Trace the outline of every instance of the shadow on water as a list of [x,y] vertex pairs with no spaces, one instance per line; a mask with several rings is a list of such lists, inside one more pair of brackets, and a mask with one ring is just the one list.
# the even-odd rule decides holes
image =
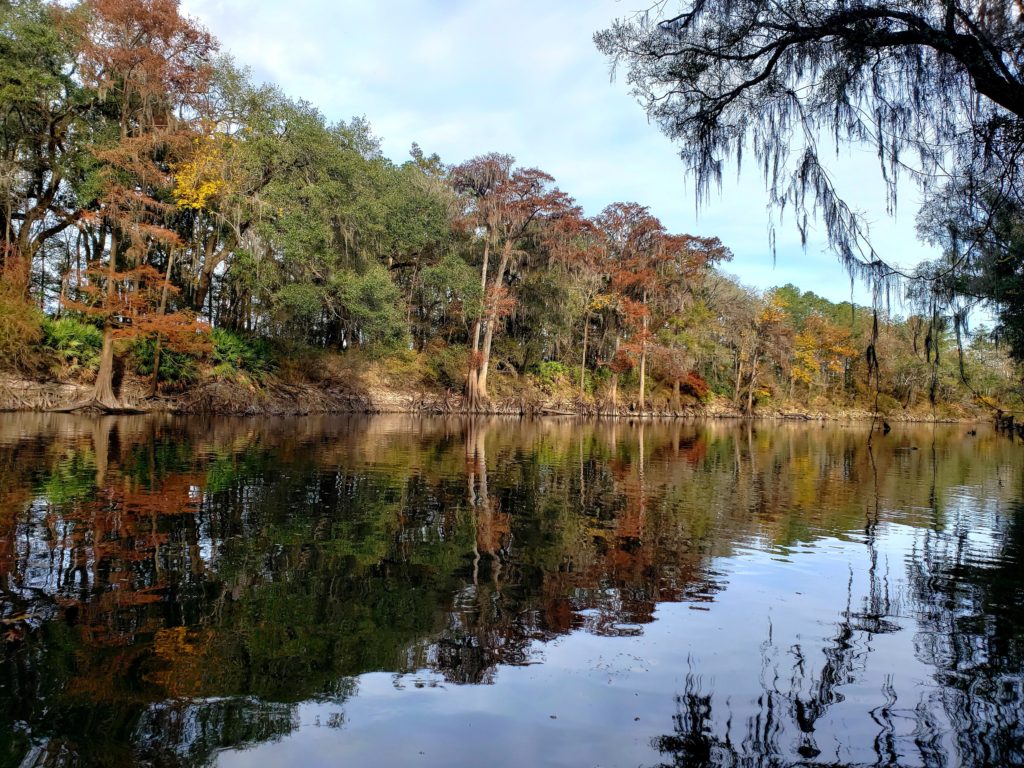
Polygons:
[[[1009,442],[985,433],[967,440],[959,427],[912,429],[868,444],[858,428],[465,419],[318,417],[257,421],[156,416],[95,418],[21,414],[0,417],[0,618],[5,650],[0,675],[0,718],[14,726],[0,736],[0,765],[190,765],[212,763],[224,749],[272,743],[303,734],[302,707],[312,703],[325,711],[325,724],[344,732],[364,675],[381,671],[445,686],[490,684],[500,697],[504,670],[541,663],[558,679],[557,663],[544,658],[553,641],[586,636],[670,663],[649,627],[678,627],[688,643],[685,668],[675,668],[659,683],[665,697],[650,714],[672,724],[670,733],[642,741],[631,761],[683,766],[880,765],[1012,765],[1024,763],[1022,644],[1024,630],[1020,456]],[[715,661],[701,633],[705,617],[722,624],[722,638],[751,637],[755,652]],[[925,671],[911,686],[899,673],[910,663]],[[750,599],[761,625],[730,602]],[[473,764],[452,745],[450,764]],[[804,601],[794,610],[785,601],[794,591]]]

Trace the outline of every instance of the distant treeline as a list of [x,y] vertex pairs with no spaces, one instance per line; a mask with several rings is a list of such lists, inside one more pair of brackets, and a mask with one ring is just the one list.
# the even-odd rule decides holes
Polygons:
[[410,159],[399,165],[385,157],[364,118],[331,124],[313,106],[253,82],[248,72],[217,53],[217,42],[169,0],[89,0],[75,4],[28,0],[0,5],[0,326],[0,365],[53,377],[95,381],[91,405],[119,407],[115,373],[125,366],[151,381],[151,393],[186,388],[211,377],[301,376],[333,354],[402,368],[424,386],[465,393],[464,406],[475,409],[528,385],[562,399],[647,409],[723,397],[749,412],[767,404],[909,408],[923,404],[1003,403],[1021,379],[1010,360],[983,335],[955,340],[946,319],[933,314],[899,318],[784,287],[764,293],[748,289],[718,270],[732,255],[717,238],[670,233],[643,204],[616,201],[591,218],[542,170],[518,166],[510,155],[493,153],[451,165],[413,145]]

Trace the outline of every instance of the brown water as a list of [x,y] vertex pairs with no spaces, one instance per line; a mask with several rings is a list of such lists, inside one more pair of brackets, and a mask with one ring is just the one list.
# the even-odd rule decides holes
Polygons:
[[0,613],[4,647],[0,679],[0,765],[449,766],[996,766],[1024,764],[1024,448],[983,430],[971,438],[964,427],[898,429],[869,447],[863,427],[761,425],[329,417],[249,420],[0,415]]

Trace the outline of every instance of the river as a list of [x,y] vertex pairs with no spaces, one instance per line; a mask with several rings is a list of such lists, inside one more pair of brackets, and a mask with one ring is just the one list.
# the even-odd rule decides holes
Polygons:
[[0,414],[0,613],[4,652],[0,678],[0,765],[22,766],[792,766],[993,766],[1024,765],[1024,448],[988,430],[956,426],[901,426],[869,443],[867,426],[722,422],[654,422],[339,416],[257,419]]

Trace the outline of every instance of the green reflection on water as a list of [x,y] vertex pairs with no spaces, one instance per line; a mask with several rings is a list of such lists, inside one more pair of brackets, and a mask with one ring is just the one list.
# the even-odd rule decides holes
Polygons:
[[[865,545],[875,564],[877,531],[892,523],[923,533],[905,554],[908,594],[892,597],[869,570],[871,590],[860,606],[834,605],[823,621],[839,620],[824,669],[805,673],[790,687],[766,686],[761,706],[802,734],[787,746],[782,725],[753,727],[741,745],[721,736],[721,703],[691,674],[664,719],[671,732],[655,742],[664,759],[675,765],[738,765],[749,759],[815,759],[814,725],[856,675],[860,636],[895,632],[904,613],[923,629],[916,657],[935,668],[964,765],[1021,758],[1021,641],[1021,517],[1011,510],[1021,497],[1020,448],[988,432],[968,439],[959,427],[908,429],[868,445],[862,428],[711,423],[645,423],[328,417],[264,421],[11,415],[0,417],[0,604],[5,640],[0,716],[15,727],[0,737],[3,764],[203,764],[220,749],[275,740],[300,728],[295,706],[312,700],[337,704],[339,726],[362,673],[431,670],[449,684],[492,683],[500,666],[531,664],[543,642],[578,630],[642,640],[660,604],[679,602],[710,609],[729,584],[720,566],[749,552],[767,552],[783,561],[808,548],[824,560],[829,542]],[[882,740],[874,754],[898,764],[902,752]],[[918,756],[942,752],[923,737]],[[763,659],[737,661],[756,672]]]

